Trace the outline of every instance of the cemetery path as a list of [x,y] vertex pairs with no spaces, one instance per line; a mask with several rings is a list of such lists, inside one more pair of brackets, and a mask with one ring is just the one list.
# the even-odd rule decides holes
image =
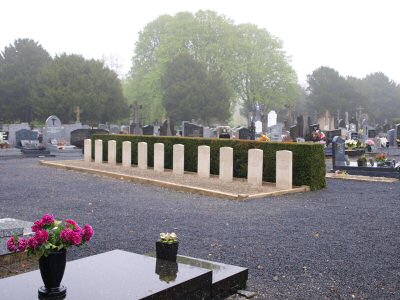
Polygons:
[[185,193],[122,181],[115,179],[40,166],[38,158],[0,160],[0,218],[7,217],[33,221],[50,212],[60,218],[70,218],[93,225],[96,232],[93,240],[88,246],[68,251],[69,260],[116,249],[142,253],[153,251],[159,232],[176,231],[181,239],[179,254],[237,265],[249,268],[248,290],[258,292],[258,299],[400,299],[400,258],[399,254],[400,238],[400,219],[398,215],[400,208],[400,183],[363,182],[328,179],[328,186],[325,190],[239,202]]

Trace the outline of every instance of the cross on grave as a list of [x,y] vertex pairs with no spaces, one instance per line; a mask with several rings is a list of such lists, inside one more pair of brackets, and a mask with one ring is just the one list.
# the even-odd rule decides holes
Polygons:
[[81,110],[79,106],[78,105],[74,111],[76,114],[76,123],[80,123],[80,115],[82,111]]

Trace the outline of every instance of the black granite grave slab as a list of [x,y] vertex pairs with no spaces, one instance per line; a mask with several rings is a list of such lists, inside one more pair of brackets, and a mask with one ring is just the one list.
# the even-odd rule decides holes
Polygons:
[[[104,253],[69,262],[67,264],[62,284],[67,287],[67,299],[84,300],[94,299],[99,300],[124,299],[128,300],[132,299],[211,299],[212,271],[178,262],[176,268],[176,277],[168,277],[172,280],[164,280],[156,271],[156,258],[118,250],[114,250]],[[28,300],[37,299],[37,292],[42,283],[39,270],[3,279],[0,279],[0,287],[1,299],[14,300]]]

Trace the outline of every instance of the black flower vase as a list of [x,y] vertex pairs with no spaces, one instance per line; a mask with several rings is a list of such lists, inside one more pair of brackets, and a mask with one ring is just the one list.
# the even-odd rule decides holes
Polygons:
[[62,280],[64,274],[66,263],[66,249],[61,251],[50,253],[46,258],[44,255],[40,257],[39,262],[39,267],[44,286],[40,287],[38,291],[39,299],[64,299],[66,295],[66,287],[61,285],[60,284]]
[[167,260],[169,261],[176,262],[178,249],[179,242],[167,243],[162,242],[157,240],[156,245],[156,258],[159,259]]

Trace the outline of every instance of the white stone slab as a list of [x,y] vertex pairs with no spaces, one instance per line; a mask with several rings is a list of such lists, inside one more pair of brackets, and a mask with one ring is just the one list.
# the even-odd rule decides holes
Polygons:
[[154,171],[159,172],[164,172],[164,144],[162,143],[155,143],[154,146]]
[[292,167],[293,163],[292,156],[292,152],[287,150],[276,151],[276,187],[279,189],[292,189]]
[[261,186],[262,184],[263,168],[263,151],[259,149],[250,149],[248,152],[248,173],[247,177],[248,181],[248,184],[254,186]]
[[102,163],[103,161],[103,141],[99,139],[98,139],[96,140],[95,141],[95,163]]
[[203,145],[198,147],[198,157],[197,172],[199,177],[202,178],[209,178],[210,176],[210,147],[208,146]]
[[90,162],[92,161],[91,154],[92,150],[92,146],[91,139],[85,139],[84,142],[84,161],[86,162]]
[[180,144],[177,144],[173,145],[173,172],[174,174],[183,175],[184,173],[184,145]]
[[116,141],[114,140],[109,140],[108,143],[108,164],[112,165],[116,165]]
[[138,145],[138,168],[141,169],[147,169],[148,161],[147,147],[147,143],[145,142],[139,142]]
[[127,141],[123,141],[125,142],[122,142],[122,166],[125,167],[131,167],[131,142]]
[[220,180],[227,182],[231,182],[233,179],[233,148],[229,147],[222,147],[220,148],[219,169],[219,176]]

